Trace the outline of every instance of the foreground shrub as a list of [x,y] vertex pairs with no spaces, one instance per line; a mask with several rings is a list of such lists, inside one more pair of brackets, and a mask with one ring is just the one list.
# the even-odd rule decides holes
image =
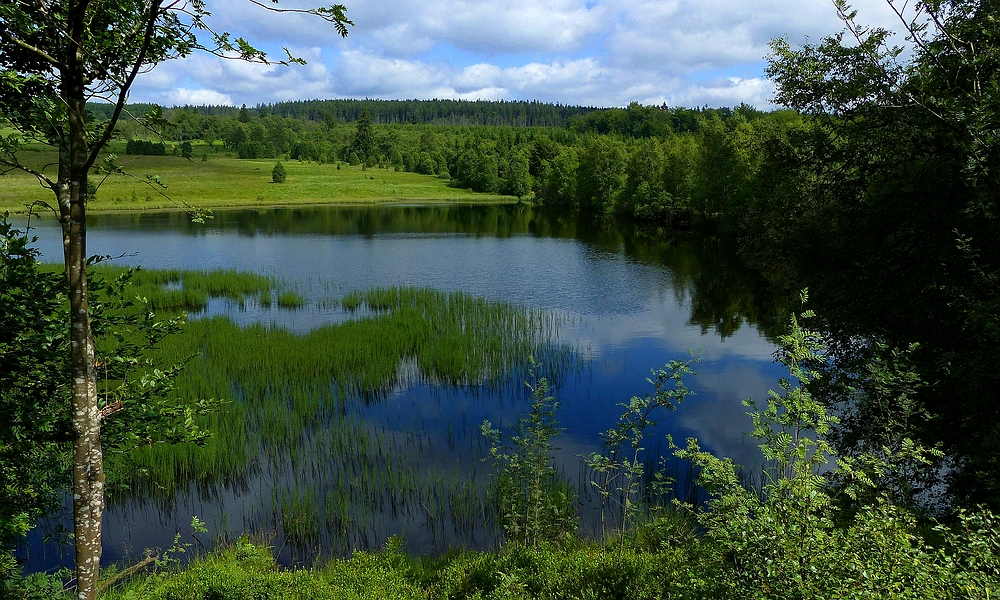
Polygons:
[[278,566],[269,547],[243,540],[230,547],[194,561],[180,571],[146,574],[130,582],[122,589],[109,592],[102,597],[112,600],[231,600],[262,599],[359,600],[391,598],[426,598],[424,591],[406,579],[406,569],[402,566],[408,559],[402,553],[390,551],[381,554],[359,553],[350,559],[330,562],[323,568],[309,569],[283,569]]

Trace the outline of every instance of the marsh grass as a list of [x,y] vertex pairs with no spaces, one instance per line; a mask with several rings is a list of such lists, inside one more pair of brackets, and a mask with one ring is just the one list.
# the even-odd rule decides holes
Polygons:
[[[303,298],[293,291],[285,290],[278,295],[277,304],[280,308],[289,309],[295,309],[302,308],[305,303]],[[262,297],[262,305],[264,303]],[[267,305],[269,306],[269,301]]]
[[[377,546],[390,534],[390,523],[422,522],[434,538],[485,536],[492,524],[480,460],[485,455],[477,435],[451,430],[444,444],[433,431],[380,430],[350,409],[379,403],[388,395],[415,385],[456,387],[467,390],[506,385],[523,374],[528,356],[549,357],[550,364],[567,359],[571,351],[552,342],[560,321],[549,313],[473,297],[465,293],[405,288],[384,288],[350,294],[340,301],[356,318],[301,334],[262,324],[239,326],[227,317],[205,317],[189,321],[183,334],[165,340],[160,350],[163,361],[189,361],[176,382],[180,398],[217,398],[226,402],[222,411],[202,418],[201,424],[216,433],[203,447],[152,445],[112,459],[109,503],[150,502],[169,512],[193,488],[203,499],[218,496],[226,489],[243,490],[250,481],[269,481],[272,500],[241,519],[248,529],[279,531],[284,545],[302,549],[305,556],[321,547],[336,553]],[[237,303],[252,301],[288,308],[303,304],[271,278],[227,271],[190,272],[139,271],[135,290],[165,310],[204,306],[204,298],[223,297]],[[454,456],[461,456],[462,468],[455,467]]]
[[[277,278],[242,271],[218,269],[214,270],[193,270],[149,269],[137,268],[132,275],[128,293],[145,298],[152,310],[172,315],[181,312],[204,312],[212,298],[223,298],[239,306],[255,301],[264,306],[270,306],[272,294],[278,294],[278,305],[294,309],[304,305],[304,299],[295,292],[287,289]],[[89,276],[111,281],[128,271],[129,267],[103,263],[99,263],[89,268]],[[63,265],[47,264],[42,268],[51,271],[61,271]]]

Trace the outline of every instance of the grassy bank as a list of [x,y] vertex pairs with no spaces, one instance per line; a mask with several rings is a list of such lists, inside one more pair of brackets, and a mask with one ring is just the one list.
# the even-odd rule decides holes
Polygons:
[[708,585],[691,585],[690,573],[684,562],[685,554],[681,549],[646,550],[632,547],[622,552],[608,551],[600,545],[579,543],[562,547],[512,548],[502,552],[459,552],[439,558],[414,558],[401,551],[398,542],[392,538],[381,553],[357,553],[349,559],[328,561],[306,569],[285,570],[277,566],[268,547],[243,541],[195,561],[185,570],[144,575],[102,596],[108,600],[196,599],[207,598],[222,600],[253,598],[284,599],[384,599],[479,598],[484,599],[569,598],[586,599],[683,597],[694,597]]
[[[996,557],[983,542],[996,532],[970,532],[932,549],[916,537],[901,535],[895,540],[856,534],[850,542],[808,559],[780,552],[761,552],[751,545],[739,549],[692,528],[691,523],[672,515],[650,522],[627,536],[625,545],[570,540],[560,545],[510,546],[494,552],[454,552],[441,557],[414,557],[403,552],[398,538],[391,538],[380,553],[359,552],[347,559],[335,559],[304,568],[279,568],[268,546],[243,539],[178,569],[171,566],[112,583],[102,598],[109,600],[242,600],[246,598],[368,600],[397,599],[458,600],[597,600],[708,599],[754,600],[828,598],[859,600],[872,598],[911,599],[940,598],[985,600],[996,597],[1000,576]],[[790,551],[801,542],[795,529],[772,532]],[[116,569],[105,571],[105,581],[115,581]],[[815,553],[815,540],[803,546]],[[890,555],[876,553],[891,548]]]
[[[194,157],[190,160],[177,156],[125,156],[122,148],[111,148],[118,153],[119,162],[131,176],[111,175],[102,182],[100,177],[93,177],[94,182],[100,184],[96,197],[89,205],[89,211],[174,209],[184,203],[201,208],[252,207],[290,205],[416,201],[494,202],[513,201],[509,197],[477,193],[449,186],[447,181],[436,176],[357,166],[283,161],[287,174],[285,184],[272,183],[271,172],[276,159],[243,160],[227,155],[220,147],[196,146]],[[54,203],[52,192],[41,187],[35,178],[23,172],[12,172],[0,176],[0,211],[23,212],[25,205],[39,200]],[[56,153],[38,148],[20,152],[23,163],[55,178]],[[146,175],[157,176],[166,188],[147,184]]]

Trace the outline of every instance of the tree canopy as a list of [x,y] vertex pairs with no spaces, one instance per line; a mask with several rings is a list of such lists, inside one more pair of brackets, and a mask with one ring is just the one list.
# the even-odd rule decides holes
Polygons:
[[845,377],[875,354],[891,365],[891,348],[908,351],[926,385],[910,394],[915,403],[887,405],[878,401],[878,390],[840,397],[847,407],[840,451],[858,451],[901,432],[943,447],[950,462],[935,473],[948,475],[952,502],[1000,506],[1000,467],[994,450],[1000,443],[997,363],[1000,359],[1000,225],[998,221],[1000,129],[1000,63],[996,39],[1000,39],[1000,14],[995,3],[961,0],[920,2],[907,14],[895,3],[908,34],[909,47],[894,46],[889,31],[862,26],[846,2],[836,3],[846,31],[795,49],[785,40],[775,40],[768,73],[777,82],[776,100],[811,117],[795,136],[769,146],[766,161],[778,185],[759,188],[745,206],[746,225],[809,280],[835,332],[835,348]]

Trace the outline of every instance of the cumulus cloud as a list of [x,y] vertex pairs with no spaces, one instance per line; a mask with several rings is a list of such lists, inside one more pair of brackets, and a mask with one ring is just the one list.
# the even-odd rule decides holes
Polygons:
[[[752,78],[740,78],[735,77],[690,85],[684,88],[680,88],[674,93],[669,96],[664,96],[661,101],[673,106],[717,106],[726,105],[733,106],[743,103],[762,108],[771,107],[771,99],[774,93],[774,83],[762,77]],[[657,104],[656,99],[652,99],[645,104]]]
[[[608,40],[609,58],[614,64],[630,67],[666,69],[675,74],[693,73],[701,70],[722,69],[736,65],[762,61],[767,54],[769,40],[784,36],[797,43],[831,34],[843,28],[831,3],[826,1],[774,0],[735,3],[724,0],[632,0],[621,3],[620,16]],[[860,19],[890,28],[898,28],[898,20],[882,0],[863,0],[857,4]]]
[[230,95],[221,93],[214,90],[204,89],[191,90],[181,87],[167,93],[170,104],[181,105],[232,105],[233,101]]
[[408,60],[397,58],[386,58],[364,51],[352,50],[343,52],[337,60],[336,79],[336,88],[341,95],[361,97],[394,98],[417,98],[444,97],[436,94],[448,94],[451,90],[441,89],[447,80],[447,66],[428,63],[417,60]]
[[[761,71],[769,40],[786,35],[794,44],[831,34],[842,27],[828,0],[759,0],[736,3],[720,0],[447,0],[430,5],[412,0],[361,0],[349,2],[349,15],[357,24],[346,41],[339,38],[325,22],[309,15],[272,13],[239,0],[210,0],[214,28],[242,35],[278,56],[286,44],[310,62],[307,66],[252,65],[201,55],[159,66],[139,81],[132,99],[168,103],[253,103],[328,97],[523,99],[603,106],[624,105],[631,101],[677,105],[734,105],[742,102],[767,107],[774,90]],[[860,0],[854,3],[863,22],[898,29],[898,24],[883,0]],[[312,7],[310,0],[282,0],[281,8]]]
[[132,99],[154,101],[169,104],[186,103],[185,94],[194,88],[202,97],[208,97],[209,92],[217,93],[216,99],[225,98],[228,104],[270,102],[307,98],[328,97],[332,92],[330,71],[323,62],[320,49],[295,49],[296,55],[305,56],[309,62],[306,66],[293,66],[255,64],[203,55],[198,55],[162,64],[152,71],[137,78]]
[[448,44],[461,50],[489,54],[531,52],[560,52],[580,47],[603,30],[608,5],[580,0],[443,0],[429,5],[415,0],[360,0],[352,3],[348,12],[358,25],[356,31],[364,42],[375,40],[384,51],[408,55],[425,50],[437,44]]
[[383,57],[364,51],[344,51],[338,59],[333,88],[341,95],[357,97],[430,99],[435,98],[488,99],[533,99],[569,102],[589,102],[600,98],[602,83],[608,74],[595,59],[557,60],[547,63],[534,62],[519,66],[504,68],[482,62],[460,69],[446,63]]

